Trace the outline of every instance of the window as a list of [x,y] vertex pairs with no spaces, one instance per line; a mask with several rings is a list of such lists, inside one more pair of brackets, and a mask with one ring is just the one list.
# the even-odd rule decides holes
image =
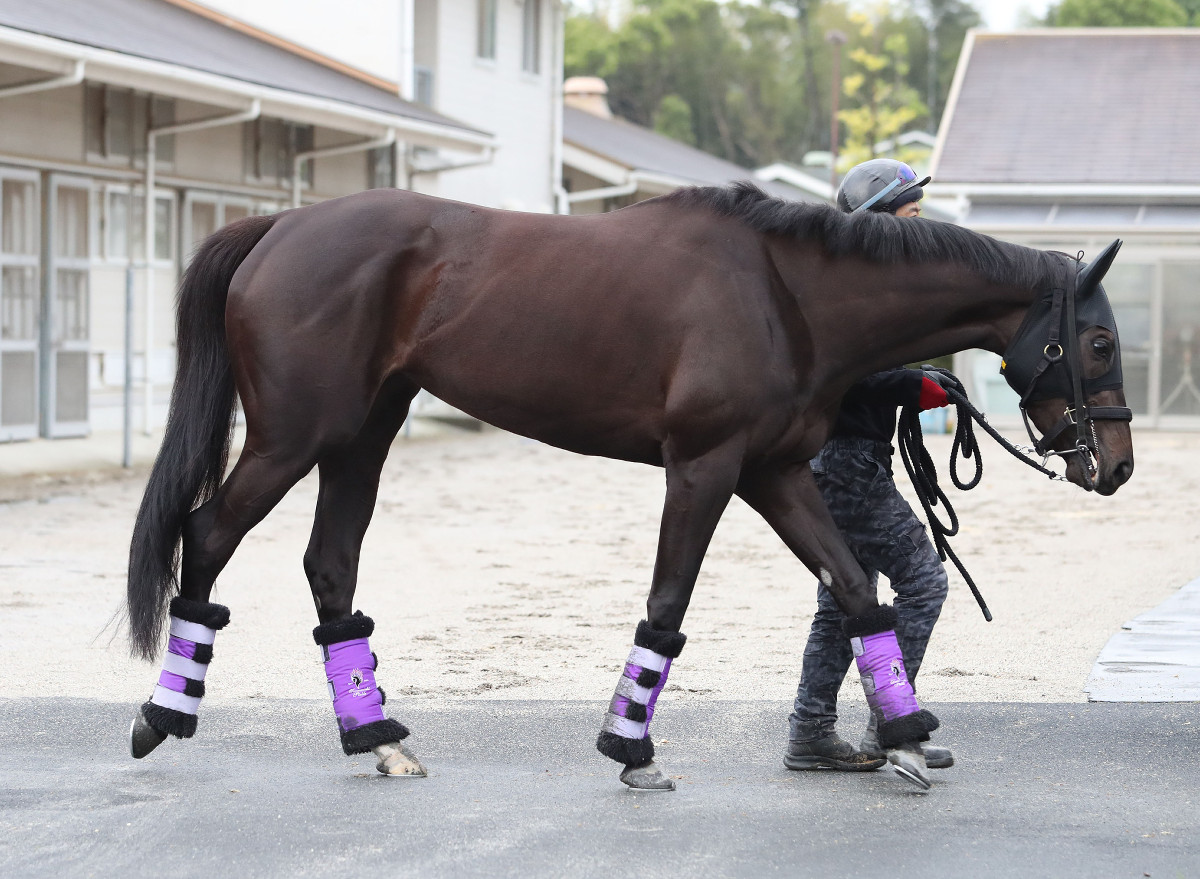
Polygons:
[[[39,250],[37,185],[31,180],[5,178],[0,185],[0,287],[0,339],[30,341],[36,340],[39,328],[38,254]],[[10,419],[0,419],[1,423],[10,423]]]
[[[145,229],[143,221],[145,206],[143,191],[122,186],[106,186],[101,199],[101,237],[104,259],[115,262],[143,261],[145,248]],[[170,194],[155,194],[155,230],[154,259],[158,262],[169,262],[174,259],[175,227],[174,200]]]
[[414,69],[414,89],[413,98],[416,103],[429,107],[434,107],[434,71],[427,67],[417,65]]
[[188,194],[184,203],[184,247],[186,259],[190,259],[201,244],[211,235],[226,225],[249,216],[254,210],[254,205],[250,201],[237,197],[214,193],[195,191]]
[[[278,185],[285,185],[291,182],[294,160],[297,153],[312,150],[314,140],[314,131],[311,125],[298,125],[274,118],[264,117],[244,124],[244,161],[245,175],[248,181]],[[313,179],[313,162],[304,162],[301,171],[301,181],[311,187]]]
[[392,188],[396,186],[394,167],[395,148],[391,146],[386,146],[367,151],[367,184],[369,189]]
[[540,41],[541,23],[541,0],[524,0],[522,16],[523,49],[522,62],[522,70],[529,73],[536,74],[540,72],[540,63],[541,45]]
[[496,32],[497,0],[477,0],[477,57],[489,60],[496,60]]
[[[174,100],[131,90],[99,84],[89,83],[85,95],[85,146],[88,158],[104,160],[118,164],[144,165],[147,134],[149,129],[167,126],[175,123],[175,104]],[[174,162],[174,135],[156,138],[156,156],[159,165]]]

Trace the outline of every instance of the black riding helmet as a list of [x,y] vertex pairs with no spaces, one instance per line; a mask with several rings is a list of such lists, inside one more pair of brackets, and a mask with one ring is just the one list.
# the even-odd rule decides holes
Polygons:
[[844,177],[836,197],[837,205],[845,213],[864,211],[893,213],[906,203],[919,200],[923,195],[922,187],[932,179],[927,176],[919,182],[913,169],[905,163],[892,159],[881,158],[866,161],[855,166]]

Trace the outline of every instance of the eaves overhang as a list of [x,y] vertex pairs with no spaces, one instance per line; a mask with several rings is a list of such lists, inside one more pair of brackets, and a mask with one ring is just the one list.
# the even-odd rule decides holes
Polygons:
[[499,145],[492,134],[467,127],[418,119],[309,94],[249,82],[222,75],[6,27],[0,25],[0,61],[58,76],[70,72],[80,60],[84,63],[86,80],[147,91],[168,97],[239,110],[258,100],[262,114],[304,124],[326,127],[356,135],[376,137],[394,128],[397,137],[414,145],[480,154]]

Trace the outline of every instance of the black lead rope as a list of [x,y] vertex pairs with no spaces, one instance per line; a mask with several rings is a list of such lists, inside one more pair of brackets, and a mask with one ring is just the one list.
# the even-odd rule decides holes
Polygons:
[[[903,407],[899,420],[897,438],[900,455],[924,511],[935,546],[942,561],[951,560],[967,584],[980,607],[986,621],[992,621],[992,616],[979,590],[963,564],[950,547],[948,539],[959,534],[959,520],[947,497],[938,484],[938,473],[924,443],[920,419],[920,409],[916,405]],[[976,422],[1004,448],[1023,462],[1056,481],[1063,481],[1063,477],[1028,457],[987,423],[986,417],[973,406],[960,386],[945,389],[956,410],[956,426],[949,465],[952,482],[959,489],[965,491],[976,487],[981,482],[983,465],[973,426]],[[966,460],[974,459],[974,474],[969,481],[963,481],[958,472],[959,456]],[[941,504],[944,508],[948,524],[935,515],[933,508]],[[958,381],[948,370],[938,369],[937,371]],[[925,365],[927,371],[934,368]]]

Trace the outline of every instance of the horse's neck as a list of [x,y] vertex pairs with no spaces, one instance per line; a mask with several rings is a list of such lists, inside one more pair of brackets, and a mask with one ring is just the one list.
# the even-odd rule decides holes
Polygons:
[[921,362],[971,348],[980,348],[1001,354],[1016,331],[1035,294],[1032,289],[989,283],[976,273],[944,264],[892,266],[865,266],[860,262],[847,265],[829,289],[837,290],[820,316],[812,318],[815,343],[826,349],[816,362],[829,364],[828,377],[840,385],[882,369],[906,363]]

